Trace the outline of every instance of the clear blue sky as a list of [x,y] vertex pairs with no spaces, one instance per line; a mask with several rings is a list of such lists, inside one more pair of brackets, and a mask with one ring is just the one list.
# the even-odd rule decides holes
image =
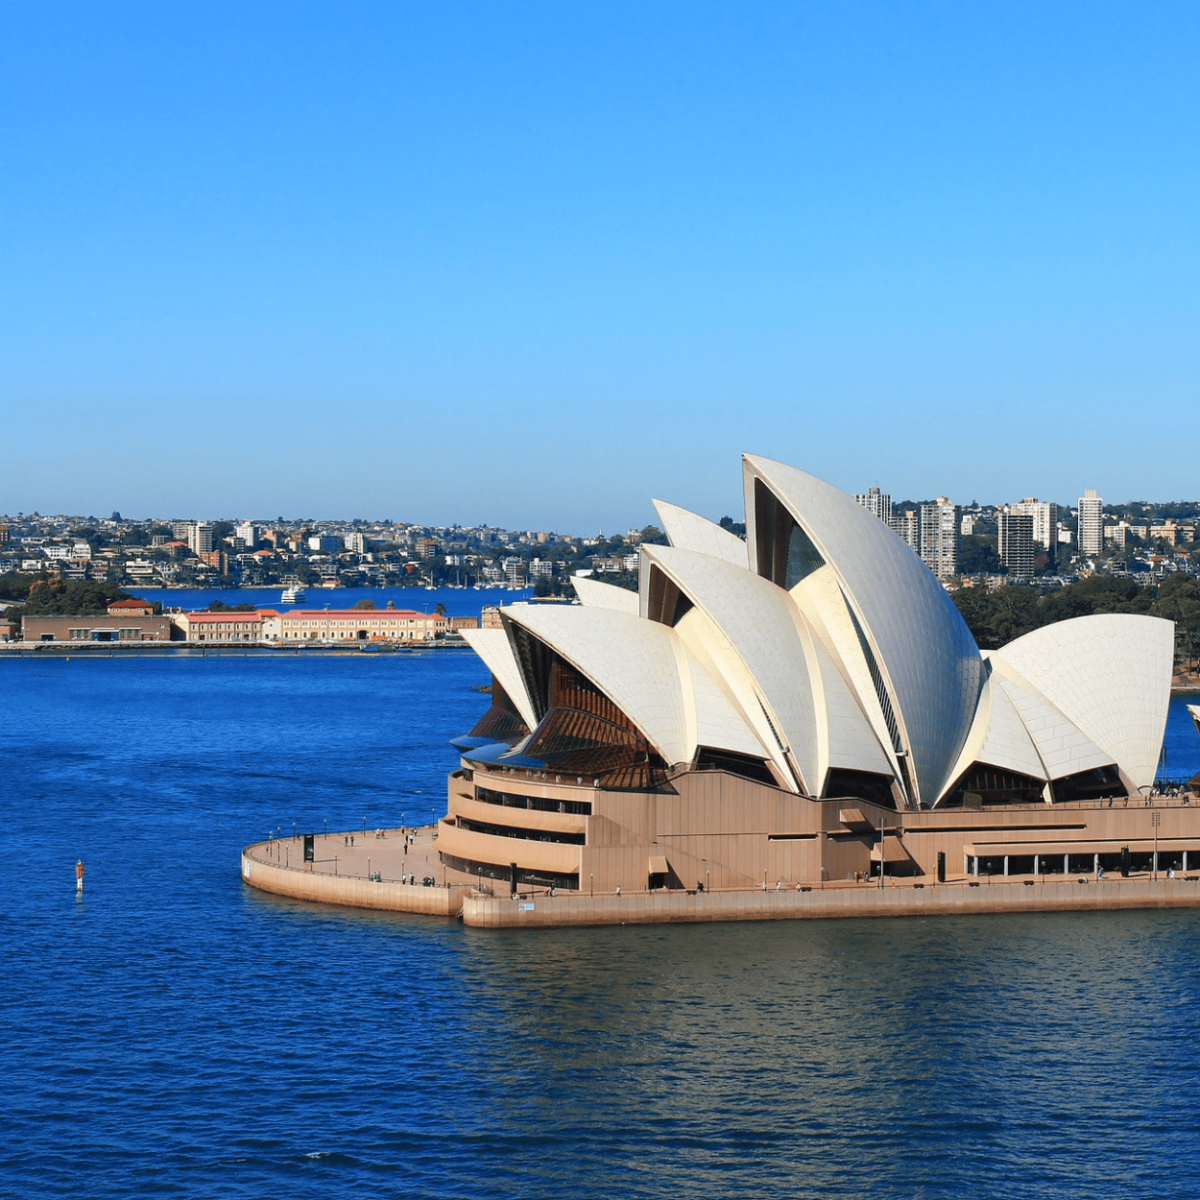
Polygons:
[[1200,4],[1190,3],[617,3],[61,3],[0,1],[0,510],[192,516],[355,516],[585,531],[645,524],[654,494],[714,517],[741,512],[739,452],[778,457],[852,491],[875,483],[899,497],[1002,501],[1031,495],[1071,502],[1089,485],[1109,499],[1200,497],[1195,435],[1200,423]]

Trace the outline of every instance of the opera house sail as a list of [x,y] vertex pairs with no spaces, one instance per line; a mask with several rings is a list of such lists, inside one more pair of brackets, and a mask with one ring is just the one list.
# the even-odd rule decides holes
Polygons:
[[492,676],[491,705],[471,731],[453,742],[461,754],[436,842],[441,861],[454,876],[515,890],[534,887],[601,893],[803,886],[862,877],[966,877],[985,869],[1015,873],[1075,870],[1073,861],[1112,862],[1134,835],[1119,823],[1153,783],[1167,719],[1174,634],[1170,622],[1132,614],[1086,617],[1046,626],[994,652],[981,652],[947,592],[905,542],[852,498],[809,474],[762,457],[742,458],[746,539],[667,502],[655,504],[669,544],[641,546],[637,594],[588,578],[575,579],[580,605],[517,605],[501,610],[502,627],[464,632]]

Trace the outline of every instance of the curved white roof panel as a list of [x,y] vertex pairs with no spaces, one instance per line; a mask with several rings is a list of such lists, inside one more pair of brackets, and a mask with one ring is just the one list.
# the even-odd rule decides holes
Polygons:
[[527,727],[532,731],[537,725],[534,709],[506,633],[503,629],[480,629],[462,629],[463,637],[488,668],[514,703]]
[[757,565],[753,481],[757,477],[784,505],[834,572],[873,652],[887,687],[911,761],[918,799],[929,805],[945,787],[971,726],[979,693],[982,666],[977,646],[949,596],[912,550],[881,522],[844,493],[802,471],[770,460],[748,455],[743,457],[747,497],[747,530],[751,563]]
[[824,790],[826,773],[831,769],[863,771],[890,776],[894,774],[893,766],[856,699],[852,688],[839,671],[832,655],[820,639],[802,624],[801,637],[811,639],[806,647],[815,682],[814,693],[817,702],[818,726],[821,747],[820,778],[814,785]]
[[720,558],[742,568],[748,568],[749,562],[746,543],[720,526],[687,510],[660,500],[653,501],[669,543],[673,547],[690,550]]
[[816,718],[810,672],[805,653],[793,621],[794,608],[787,594],[745,569],[703,553],[663,546],[644,546],[643,557],[659,567],[696,606],[705,612],[731,643],[756,684],[768,716],[799,769],[808,790],[813,794],[820,788]]
[[536,710],[511,647],[523,627],[586,675],[637,725],[668,763],[690,762],[699,745],[765,759],[779,785],[816,796],[831,786],[830,771],[867,772],[903,783],[912,801],[931,807],[976,763],[1046,782],[1116,763],[1129,789],[1153,782],[1166,721],[1173,647],[1171,623],[1129,614],[1089,617],[1044,627],[983,658],[947,593],[905,543],[851,498],[809,475],[770,460],[747,456],[742,460],[749,539],[745,544],[713,523],[676,506],[655,502],[672,545],[641,547],[639,594],[584,577],[575,579],[582,606],[513,606],[502,611],[506,630],[469,630],[464,633],[532,729]]
[[678,653],[683,658],[683,669],[690,691],[690,698],[694,713],[690,732],[694,742],[692,753],[698,745],[731,751],[762,759],[771,758],[770,753],[747,725],[732,702],[696,656],[673,634]]
[[638,593],[629,589],[602,582],[588,576],[572,576],[571,582],[579,599],[584,606],[603,608],[634,615],[639,612],[639,598]]
[[943,799],[965,771],[977,762],[1045,781],[1048,777],[1045,766],[1027,729],[1008,694],[997,679],[985,672],[985,678],[973,726],[939,800]]
[[992,680],[1007,695],[1034,743],[1047,775],[1052,781],[1085,771],[1109,765],[1115,761],[1114,756],[1094,743],[1063,713],[1024,681],[1007,673],[1003,664],[998,664]]
[[531,605],[504,609],[505,616],[530,631],[582,672],[636,724],[669,765],[690,760],[694,747],[688,735],[683,690],[671,632],[664,626],[623,613],[601,608]]
[[1167,620],[1132,614],[1105,614],[1072,619],[1037,629],[993,653],[990,659],[1009,675],[1017,674],[1071,720],[1079,730],[1119,766],[1136,788],[1154,782],[1168,714],[1174,643],[1173,624]]

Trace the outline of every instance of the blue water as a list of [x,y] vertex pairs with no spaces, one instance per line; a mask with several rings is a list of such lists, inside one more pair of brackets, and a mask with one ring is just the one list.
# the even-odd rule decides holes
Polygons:
[[[445,737],[468,728],[485,706],[483,669],[470,653],[413,656],[0,659],[0,814],[3,818],[0,1196],[405,1197],[1148,1197],[1195,1196],[1197,1046],[1200,1042],[1200,914],[1176,912],[489,933],[438,920],[311,907],[243,887],[237,849],[277,829],[354,827],[428,819],[442,811],[445,773],[456,764]],[[1177,702],[1168,741],[1177,775],[1200,770],[1200,745]],[[88,864],[84,898],[73,894],[76,857]]]

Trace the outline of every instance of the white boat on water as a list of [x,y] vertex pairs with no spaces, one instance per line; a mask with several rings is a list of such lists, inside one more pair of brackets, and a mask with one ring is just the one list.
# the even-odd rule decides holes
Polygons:
[[287,587],[282,593],[281,598],[281,604],[295,604],[304,602],[306,598],[306,592],[304,588],[300,586]]

